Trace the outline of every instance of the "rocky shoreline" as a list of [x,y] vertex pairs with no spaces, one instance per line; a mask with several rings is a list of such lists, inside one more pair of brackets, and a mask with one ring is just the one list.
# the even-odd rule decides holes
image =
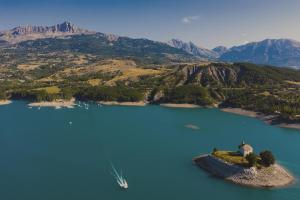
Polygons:
[[[273,125],[284,128],[296,129],[300,130],[300,123],[296,123],[283,121],[280,121],[279,116],[280,115],[264,115],[263,113],[259,113],[254,111],[251,111],[240,108],[234,108],[229,107],[225,108],[219,108],[221,111],[229,113],[256,118],[261,120],[270,125]],[[70,100],[66,100],[60,99],[53,101],[33,102],[28,104],[29,107],[53,107],[57,109],[64,108],[72,108],[76,105],[75,101],[75,97]],[[106,101],[100,101],[97,103],[99,103],[103,105],[116,106],[114,105],[121,106],[145,106],[151,103],[145,101],[133,102],[128,102]],[[200,106],[193,104],[185,104],[165,103],[161,103],[163,104],[159,104],[159,106],[170,108],[204,108]],[[3,105],[7,105],[12,103],[12,101],[10,100],[0,100],[0,106]],[[217,108],[219,106],[215,105],[214,104],[213,108]],[[205,108],[209,108],[211,107],[207,107]]]
[[259,187],[281,187],[289,185],[293,183],[295,179],[292,175],[281,166],[277,164],[271,166],[266,168],[264,167],[260,169],[254,168],[256,167],[248,168],[228,163],[214,156],[206,154],[207,155],[202,155],[193,159],[193,161],[196,165],[210,173],[215,176],[231,182],[237,184],[246,186]]
[[251,117],[259,119],[270,125],[274,125],[283,128],[297,129],[300,130],[300,123],[289,123],[283,122],[279,120],[278,119],[279,116],[277,115],[264,115],[264,114],[253,111],[246,110],[241,108],[221,108],[220,110],[224,112],[231,113],[239,115]]
[[239,108],[232,108],[228,107],[230,108],[222,108],[220,109],[221,111],[235,114],[240,115],[251,117],[257,118],[259,115],[259,113],[252,111],[246,110]]
[[199,105],[191,104],[182,104],[168,103],[164,103],[159,105],[163,107],[174,108],[200,108],[200,107]]
[[47,101],[39,102],[35,102],[28,104],[28,106],[33,107],[53,107],[57,109],[64,108],[74,108],[75,104],[76,106],[75,100],[74,98],[68,101],[69,100],[57,100],[49,102]]
[[8,100],[0,100],[0,106],[3,105],[7,105],[12,103],[12,101]]
[[147,104],[148,103],[143,101],[135,102],[125,102],[109,101],[99,101],[101,102],[97,102],[103,105],[111,105],[126,106],[146,106]]

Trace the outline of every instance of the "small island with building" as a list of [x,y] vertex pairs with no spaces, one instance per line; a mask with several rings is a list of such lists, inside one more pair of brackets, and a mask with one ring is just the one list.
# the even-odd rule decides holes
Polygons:
[[257,155],[255,154],[252,146],[243,142],[238,146],[238,151],[229,151],[219,150],[214,148],[211,154],[207,154],[199,156],[193,159],[194,163],[198,166],[212,174],[223,179],[230,181],[234,183],[246,186],[261,187],[280,187],[288,185],[294,182],[295,178],[285,169],[277,163],[275,158],[271,151],[263,151]]

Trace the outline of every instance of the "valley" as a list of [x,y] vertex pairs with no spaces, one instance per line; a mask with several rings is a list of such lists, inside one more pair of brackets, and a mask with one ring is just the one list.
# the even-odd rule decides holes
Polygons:
[[[174,39],[171,44],[153,41],[146,39],[135,39],[108,34],[99,33],[77,28],[71,24],[66,22],[62,24],[50,27],[18,27],[15,31],[2,33],[2,39],[10,38],[7,43],[0,47],[0,83],[0,98],[13,100],[20,99],[34,102],[76,98],[77,100],[119,102],[144,102],[154,104],[191,104],[204,107],[239,108],[274,116],[272,123],[299,123],[300,117],[300,71],[289,68],[281,68],[268,65],[262,65],[239,62],[225,62],[215,59],[216,54],[209,50],[199,50],[192,43],[186,44]],[[225,54],[229,51],[222,47],[218,47],[214,50]],[[36,39],[31,39],[33,34]],[[197,52],[197,56],[192,55]]]

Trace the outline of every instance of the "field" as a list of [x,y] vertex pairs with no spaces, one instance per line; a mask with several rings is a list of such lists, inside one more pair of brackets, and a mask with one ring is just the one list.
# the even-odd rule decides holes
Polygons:
[[96,86],[100,85],[101,81],[101,79],[90,79],[86,82],[92,86]]
[[57,86],[52,86],[50,87],[38,88],[34,90],[44,90],[49,94],[57,94],[61,91],[60,90]]
[[137,81],[139,77],[146,76],[153,76],[158,75],[163,73],[163,70],[144,69],[140,68],[129,68],[131,69],[126,69],[122,70],[122,72],[120,76],[117,76],[112,79],[109,81],[108,81],[106,85],[116,85],[114,84],[118,81],[124,81],[128,80],[133,81]]
[[213,154],[214,156],[219,158],[225,161],[230,163],[239,165],[246,166],[248,165],[248,161],[242,156],[237,152],[227,151],[217,151],[213,152]]
[[79,65],[71,67],[68,65],[64,66],[63,69],[57,71],[46,76],[44,76],[40,79],[37,80],[40,82],[60,82],[67,79],[78,79],[82,80],[86,78],[86,83],[92,86],[106,85],[111,86],[116,85],[116,82],[123,82],[130,81],[134,82],[138,81],[141,77],[150,76],[155,76],[163,74],[168,70],[164,69],[148,69],[137,66],[135,62],[130,60],[125,60],[109,59],[107,60],[97,60],[91,63],[81,66]]
[[292,81],[285,81],[288,83],[294,85],[300,85],[300,82]]

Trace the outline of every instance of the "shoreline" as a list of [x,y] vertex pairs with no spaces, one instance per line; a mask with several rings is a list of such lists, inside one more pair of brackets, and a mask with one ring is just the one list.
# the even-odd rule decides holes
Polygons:
[[282,123],[277,125],[282,128],[284,128],[295,129],[300,130],[300,124],[294,123],[289,123],[291,124],[287,123]]
[[241,108],[233,108],[227,107],[229,108],[220,108],[220,110],[224,112],[231,113],[238,115],[246,116],[254,118],[259,118],[257,117],[261,116],[258,112],[246,110]]
[[10,100],[0,100],[0,106],[3,105],[8,105],[12,103],[12,101]]
[[68,101],[66,100],[62,100],[48,101],[37,102],[29,103],[28,106],[33,107],[53,107],[57,109],[64,108],[74,108],[75,104],[76,106],[75,100],[73,97],[72,99]]
[[182,104],[168,103],[164,103],[162,104],[158,104],[162,107],[175,108],[200,108],[200,107],[199,105],[191,104],[185,104],[187,103]]
[[250,117],[255,118],[261,120],[267,124],[277,126],[283,128],[295,129],[300,130],[300,124],[298,123],[292,123],[278,122],[276,121],[278,116],[276,115],[265,115],[261,113],[253,111],[246,110],[241,108],[232,108],[228,107],[230,108],[220,108],[221,111],[238,115]]
[[287,186],[292,184],[295,182],[295,178],[283,167],[278,164],[275,164],[271,166],[266,168],[258,169],[255,167],[249,168],[243,167],[226,162],[222,160],[211,155],[205,154],[207,155],[201,155],[193,159],[193,162],[199,167],[211,174],[222,179],[238,185],[245,186],[260,188],[279,188]]
[[[234,114],[258,119],[266,123],[266,124],[276,126],[282,128],[287,128],[291,129],[300,130],[300,123],[294,123],[292,122],[290,123],[278,120],[278,115],[265,115],[265,114],[240,108],[234,108],[228,107],[226,108],[219,108],[220,111]],[[33,102],[28,104],[29,107],[52,107],[57,109],[64,108],[73,108],[77,105],[74,97],[70,100],[65,100],[61,99],[50,102],[48,101],[37,102]],[[127,102],[107,101],[100,101],[96,102],[103,105],[112,106],[136,106],[141,107],[145,106],[150,105],[149,102],[142,101],[136,102]],[[188,109],[197,108],[204,108],[194,104],[190,104],[182,103],[184,104],[167,103],[163,103],[158,106],[169,108],[190,108]],[[13,102],[10,100],[0,100],[0,105],[7,105]]]
[[97,103],[103,104],[101,105],[116,106],[146,106],[147,104],[147,103],[143,101],[135,102],[125,102],[109,101],[100,101]]

